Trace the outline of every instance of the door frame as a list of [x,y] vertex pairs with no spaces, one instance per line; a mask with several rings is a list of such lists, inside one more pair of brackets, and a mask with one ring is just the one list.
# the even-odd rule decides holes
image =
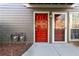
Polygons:
[[[33,42],[36,43],[35,40],[35,13],[47,13],[48,15],[48,44],[49,42],[49,33],[50,35],[49,31],[50,33],[49,29],[50,31],[50,26],[49,15],[49,11],[34,11],[33,14]],[[39,43],[43,43],[45,42],[41,42]]]
[[[52,12],[52,25],[53,23],[52,28],[52,42],[55,43],[67,43],[67,13],[65,12]],[[55,34],[54,26],[55,22],[54,24],[54,15],[57,14],[65,14],[65,41],[55,41],[55,37],[53,36],[55,36],[54,32]]]

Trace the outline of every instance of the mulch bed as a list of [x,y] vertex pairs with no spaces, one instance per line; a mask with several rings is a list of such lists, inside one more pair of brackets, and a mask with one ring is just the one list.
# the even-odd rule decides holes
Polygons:
[[0,56],[19,56],[23,54],[32,44],[33,43],[27,43],[29,44],[23,43],[5,43],[1,44],[0,42]]

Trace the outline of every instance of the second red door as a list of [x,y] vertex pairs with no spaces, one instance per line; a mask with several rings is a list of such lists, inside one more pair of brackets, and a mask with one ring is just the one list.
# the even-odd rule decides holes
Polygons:
[[35,42],[48,42],[48,13],[35,13]]

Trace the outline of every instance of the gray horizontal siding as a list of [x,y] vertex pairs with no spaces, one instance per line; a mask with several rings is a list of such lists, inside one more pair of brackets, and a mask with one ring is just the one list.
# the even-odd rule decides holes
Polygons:
[[26,35],[27,41],[32,42],[33,40],[33,15],[32,17],[33,13],[32,11],[34,11],[32,9],[28,9],[28,8],[21,4],[7,4],[3,5],[5,4],[0,4],[0,40],[4,41],[8,41],[11,39],[9,38],[11,33],[16,32],[21,32],[26,33]]

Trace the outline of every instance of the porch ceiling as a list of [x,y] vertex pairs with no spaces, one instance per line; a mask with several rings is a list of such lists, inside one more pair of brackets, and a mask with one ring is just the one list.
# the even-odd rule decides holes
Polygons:
[[65,9],[69,8],[70,9],[74,7],[72,5],[75,3],[30,3],[28,4],[24,4],[29,8],[67,8]]

